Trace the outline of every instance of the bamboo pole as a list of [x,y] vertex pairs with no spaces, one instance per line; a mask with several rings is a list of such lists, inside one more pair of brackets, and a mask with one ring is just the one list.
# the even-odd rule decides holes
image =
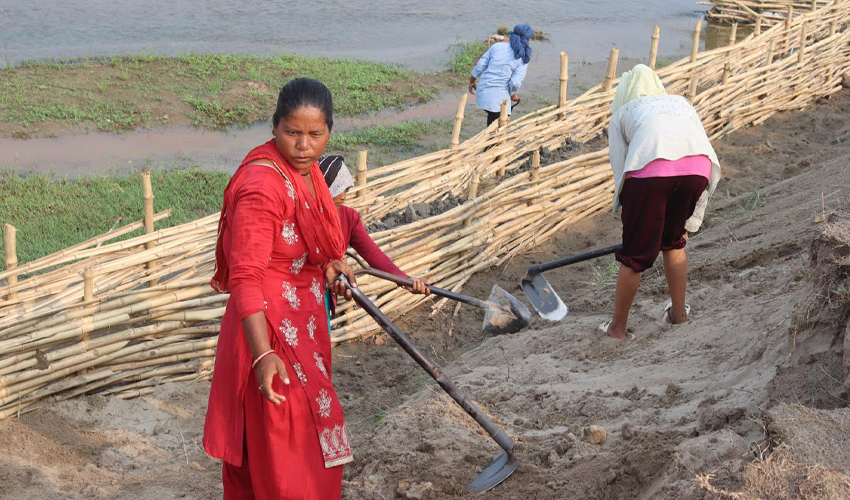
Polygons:
[[[508,98],[502,101],[500,109],[500,115],[498,121],[498,130],[502,130],[507,126],[509,119],[508,111],[509,107]],[[498,178],[504,177],[506,170],[506,166],[503,164],[498,167],[497,176]],[[501,147],[505,143],[504,134],[501,134],[502,140],[501,138],[497,146]],[[504,156],[500,154],[495,157],[495,162],[499,162],[503,160]]]
[[[559,95],[558,108],[565,108],[567,101],[568,79],[569,79],[568,72],[568,57],[565,51],[560,51],[560,63],[559,86]],[[558,115],[560,119],[564,119],[567,113],[563,112]]]
[[498,126],[500,129],[505,127],[508,123],[509,118],[508,109],[509,109],[508,98],[502,101],[500,108],[500,115],[498,121]]
[[611,90],[616,73],[617,64],[618,60],[619,48],[613,48],[610,53],[604,83],[602,88],[603,92],[607,92]]
[[[701,28],[702,20],[700,19],[694,24],[690,61],[692,64],[697,62],[697,58],[699,49]],[[697,90],[699,82],[699,69],[695,66],[691,73],[690,81],[687,94],[688,99],[693,103]]]
[[459,139],[461,131],[462,124],[464,117],[464,112],[468,97],[468,93],[464,92],[462,95],[456,112],[450,145],[452,149],[457,149],[460,143]]
[[[145,230],[146,234],[150,234],[154,233],[154,207],[153,203],[154,197],[149,170],[144,170],[142,174],[144,209],[144,214]],[[151,260],[146,263],[146,267],[149,271],[153,270],[156,265],[156,260]],[[145,245],[148,250],[153,249],[156,245],[155,241],[151,240]],[[149,286],[156,286],[157,280],[153,279],[148,282]]]
[[473,200],[477,197],[480,181],[480,177],[478,173],[473,173],[470,179],[467,196],[467,200]]
[[535,184],[539,182],[539,177],[541,157],[540,150],[538,149],[534,151],[532,158],[530,178],[531,182]]
[[700,37],[702,20],[700,18],[695,24],[693,29],[692,40],[692,46],[690,56],[690,62],[695,63],[697,59],[700,41]]
[[[837,31],[837,21],[834,17],[830,22],[829,33],[829,38],[835,35]],[[840,0],[833,0],[833,9],[837,15],[839,3]]]
[[807,34],[806,30],[807,26],[805,22],[803,22],[800,29],[800,37],[798,53],[797,63],[802,65],[804,60],[806,47],[806,40]]
[[649,57],[648,65],[651,69],[655,70],[657,57],[660,34],[660,29],[658,25],[655,25],[651,36],[651,45]]
[[[17,268],[18,261],[16,247],[16,228],[9,224],[4,224],[4,242],[5,264],[5,270],[8,271]],[[16,285],[18,281],[18,274],[9,274],[6,278],[6,285],[10,289]],[[19,294],[15,291],[10,291],[7,295],[7,300],[16,300]]]
[[754,30],[753,32],[754,36],[758,36],[761,34],[762,28],[762,15],[757,15],[756,18]]
[[[367,183],[367,174],[368,166],[367,168],[368,150],[361,150],[358,154],[358,159],[356,169],[356,185],[359,187],[365,187]],[[361,191],[358,191],[358,197],[363,197],[367,195],[362,189]]]
[[93,300],[93,272],[91,267],[86,267],[84,271],[84,294],[83,298],[84,302],[89,302]]

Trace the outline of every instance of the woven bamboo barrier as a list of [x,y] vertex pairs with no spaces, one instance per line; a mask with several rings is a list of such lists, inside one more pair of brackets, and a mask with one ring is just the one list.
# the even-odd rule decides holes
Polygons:
[[815,10],[827,8],[834,4],[836,0],[711,0],[697,3],[701,5],[709,5],[713,7],[705,14],[709,21],[724,23],[733,23],[754,25],[758,24],[764,27],[786,22],[788,16],[810,13]]
[[[45,397],[68,398],[96,390],[126,398],[149,394],[158,383],[204,379],[211,375],[218,326],[228,295],[215,294],[207,284],[213,270],[218,214],[175,227],[154,230],[152,222],[167,216],[167,212],[155,215],[147,203],[145,219],[29,263],[21,264],[8,252],[15,228],[6,229],[7,269],[0,274],[0,419],[19,414]],[[404,209],[409,203],[430,202],[453,194],[463,202],[446,212],[373,234],[374,239],[403,270],[447,289],[460,290],[475,272],[503,263],[544,242],[577,221],[609,209],[614,188],[606,148],[541,167],[539,150],[563,146],[568,141],[586,142],[606,130],[616,83],[616,53],[612,53],[607,79],[573,100],[566,100],[567,71],[560,71],[559,105],[544,108],[502,124],[495,123],[466,141],[459,142],[456,132],[449,148],[401,162],[367,169],[365,152],[359,158],[351,205],[361,213],[366,224]],[[712,139],[745,126],[761,123],[776,112],[803,108],[816,99],[840,91],[842,74],[850,68],[850,13],[843,1],[791,19],[721,48],[699,53],[699,28],[694,30],[694,51],[687,57],[657,71],[669,92],[690,97]],[[412,294],[385,282],[363,276],[358,284],[387,313],[395,317],[429,300],[436,312],[444,301]],[[379,328],[364,312],[343,301],[332,323],[334,343],[373,335]],[[146,234],[119,242],[113,239],[146,227]],[[463,107],[459,106],[456,121],[463,120]],[[657,47],[657,30],[651,39]]]

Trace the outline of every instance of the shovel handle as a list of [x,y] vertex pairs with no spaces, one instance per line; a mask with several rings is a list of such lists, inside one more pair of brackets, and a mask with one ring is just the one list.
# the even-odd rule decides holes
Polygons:
[[509,436],[485,416],[479,408],[466,397],[440,368],[417,348],[404,333],[400,331],[380,309],[366,297],[360,289],[351,287],[348,281],[343,274],[339,278],[352,293],[354,301],[372,317],[440,386],[451,397],[491,436],[501,448],[512,455],[514,443]]
[[[364,265],[361,259],[353,255],[349,251],[348,255],[355,259],[362,268],[362,270],[358,270],[355,274],[365,273],[397,284],[403,286],[412,287],[414,280],[410,278],[406,278],[390,273],[369,267]],[[479,299],[430,285],[425,285],[433,294],[460,302],[487,309],[489,304]]]
[[529,275],[538,274],[549,270],[568,265],[592,259],[613,253],[622,248],[622,244],[618,244],[590,251],[580,254],[532,266],[528,270]]

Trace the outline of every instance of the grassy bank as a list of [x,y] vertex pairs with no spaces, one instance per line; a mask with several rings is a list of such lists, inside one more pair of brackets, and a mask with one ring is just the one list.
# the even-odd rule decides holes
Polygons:
[[[106,232],[111,229],[143,218],[142,182],[138,172],[117,175],[99,176],[69,180],[43,175],[22,176],[11,172],[2,172],[0,176],[0,189],[4,194],[0,199],[1,222],[11,224],[17,228],[17,250],[19,263],[24,263]],[[155,212],[173,208],[172,216],[158,223],[156,227],[167,227],[187,222],[220,210],[223,190],[230,176],[228,173],[203,171],[198,168],[179,168],[156,166],[151,169]],[[129,236],[144,234],[140,231]]]
[[441,83],[430,76],[389,65],[369,62],[284,55],[269,57],[230,55],[187,55],[179,57],[132,56],[81,59],[68,62],[38,62],[0,70],[0,135],[21,137],[54,135],[88,130],[117,131],[140,127],[191,124],[212,128],[267,120],[274,108],[278,89],[290,79],[301,76],[321,79],[334,93],[336,113],[345,116],[353,116],[430,100]]
[[[103,233],[114,227],[141,219],[144,212],[139,172],[94,176],[72,179],[48,175],[21,175],[12,171],[0,172],[0,224],[9,223],[18,229],[18,258],[20,263],[27,262]],[[448,144],[451,122],[447,120],[407,122],[395,125],[363,127],[334,134],[325,152],[344,154],[351,169],[356,163],[356,150],[369,149],[369,163],[376,166],[420,154]],[[158,223],[159,228],[188,222],[220,210],[223,191],[230,173],[205,170],[191,165],[158,165],[151,167],[155,210],[173,209],[172,216]]]

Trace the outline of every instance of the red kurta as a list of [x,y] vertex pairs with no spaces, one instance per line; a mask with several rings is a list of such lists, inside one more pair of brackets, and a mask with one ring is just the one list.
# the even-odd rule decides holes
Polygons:
[[[331,348],[323,299],[324,281],[322,270],[308,261],[305,240],[294,220],[295,215],[294,198],[280,174],[274,168],[258,165],[242,166],[221,239],[230,272],[229,282],[231,294],[222,322],[204,432],[204,447],[211,456],[222,459],[225,499],[340,498],[342,470],[341,464],[351,460],[345,425],[332,426],[317,434],[327,411],[340,411],[337,401],[324,403],[337,397],[330,386],[330,392],[322,389],[316,406],[308,395],[304,352],[312,353],[310,377],[331,379]],[[278,407],[261,396],[251,367],[252,355],[241,322],[243,318],[259,311],[265,311],[271,346],[287,366],[290,383],[287,387],[276,377],[273,389],[287,398]],[[300,358],[294,355],[294,349],[300,342]]]

